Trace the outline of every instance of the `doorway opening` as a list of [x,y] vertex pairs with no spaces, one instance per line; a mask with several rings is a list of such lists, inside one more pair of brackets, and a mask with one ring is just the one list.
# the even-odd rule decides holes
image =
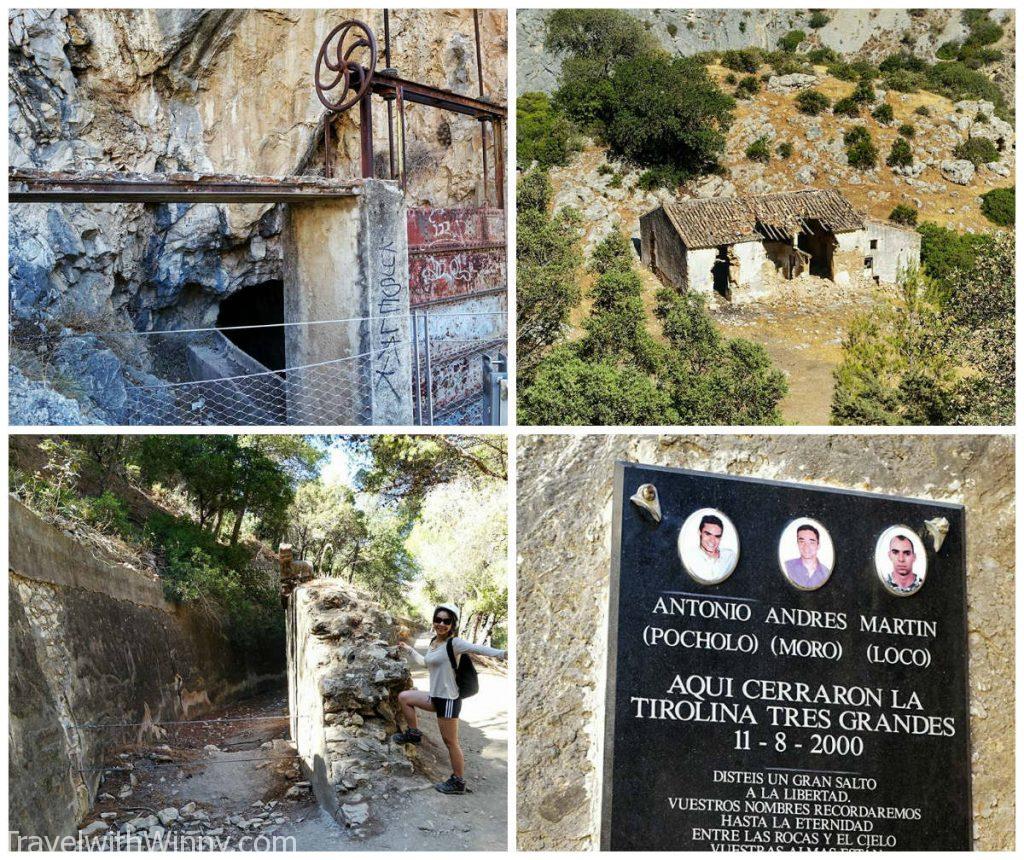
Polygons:
[[809,231],[801,231],[798,236],[798,248],[808,254],[810,259],[809,269],[810,275],[833,280],[833,248],[834,244],[832,234],[822,226],[820,222],[815,219],[809,219],[806,223]]
[[731,293],[729,275],[730,264],[728,246],[722,245],[717,250],[717,254],[712,269],[713,283],[713,287],[715,291],[727,299],[731,299]]
[[[270,370],[283,370],[286,365],[284,319],[283,280],[270,280],[238,290],[221,302],[216,325],[230,341]],[[232,328],[238,326],[272,326],[267,328]]]

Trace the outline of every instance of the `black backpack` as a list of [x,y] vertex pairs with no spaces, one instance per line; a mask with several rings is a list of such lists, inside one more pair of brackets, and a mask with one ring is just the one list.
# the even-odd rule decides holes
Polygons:
[[460,698],[469,698],[479,692],[479,682],[476,668],[468,654],[462,654],[457,662],[453,648],[452,639],[448,639],[446,646],[448,656],[454,671]]

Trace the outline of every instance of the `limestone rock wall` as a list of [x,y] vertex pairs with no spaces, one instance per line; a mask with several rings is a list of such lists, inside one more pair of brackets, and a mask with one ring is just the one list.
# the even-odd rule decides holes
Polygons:
[[955,502],[967,506],[969,668],[975,849],[1013,851],[1015,823],[1014,762],[1014,452],[1012,436],[729,436],[552,435],[520,437],[518,464],[518,844],[522,850],[597,849],[599,828],[597,794],[600,772],[597,754],[603,696],[611,535],[613,464],[616,459]]
[[398,650],[399,621],[338,580],[315,580],[295,587],[288,599],[288,663],[290,711],[294,716],[291,729],[304,770],[309,774],[318,802],[343,825],[352,828],[357,836],[371,833],[376,824],[371,803],[401,788],[413,772],[413,763],[402,746],[393,745],[388,738],[397,730],[398,693],[412,685],[409,671]]
[[[185,171],[280,176],[322,172],[322,108],[313,89],[314,61],[321,42],[334,25],[351,18],[364,20],[384,43],[381,9],[281,10],[23,9],[9,11],[10,165],[54,170]],[[55,343],[39,340],[40,331],[59,336],[75,331],[146,330],[213,325],[221,299],[245,287],[283,278],[283,207],[266,204],[15,204],[11,206],[9,255],[11,306],[18,343],[13,362],[29,380],[39,378],[35,364],[55,358]],[[482,202],[479,122],[422,107],[409,107],[407,142],[410,204],[477,205]],[[409,78],[477,95],[473,11],[465,10],[392,10],[392,65]],[[72,387],[74,399],[123,384],[121,363],[130,360],[140,373],[153,372],[140,341],[119,355],[104,344],[87,342],[58,366],[58,376],[96,381]],[[480,17],[485,93],[501,103],[506,99],[507,20],[505,10],[483,10]],[[342,118],[338,174],[352,176],[358,172],[358,109]],[[15,376],[19,402],[41,414],[68,412],[65,404],[44,402],[25,379]],[[386,109],[376,98],[374,115],[378,176],[387,168]]]
[[[87,548],[10,498],[9,651],[9,828],[25,836],[72,836],[100,787],[105,756],[116,745],[157,740],[161,734],[156,722],[200,716],[213,705],[280,679],[280,666],[247,666],[227,648],[217,629],[200,615],[166,602],[156,575],[100,561]],[[140,724],[124,729],[88,729],[81,725]]]

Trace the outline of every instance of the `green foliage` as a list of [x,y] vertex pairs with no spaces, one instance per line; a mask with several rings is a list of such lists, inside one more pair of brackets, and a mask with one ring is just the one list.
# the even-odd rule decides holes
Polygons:
[[827,66],[834,63],[841,62],[841,56],[833,49],[826,47],[811,49],[805,54],[808,61],[816,65],[823,65]]
[[861,169],[868,169],[877,165],[878,152],[866,127],[856,124],[845,133],[844,140],[848,162],[851,166]]
[[907,140],[902,137],[897,137],[893,142],[890,152],[886,160],[887,165],[891,167],[902,167],[912,165],[914,160],[912,150]]
[[948,41],[940,45],[936,52],[936,57],[941,60],[954,60],[958,59],[961,48],[961,43],[956,41]]
[[737,81],[736,75],[731,72],[724,77],[724,82],[729,85],[735,85]]
[[523,169],[528,168],[535,160],[542,169],[555,165],[566,165],[572,154],[580,149],[581,141],[575,133],[571,123],[562,113],[555,109],[546,93],[530,92],[522,94],[517,100],[517,164]]
[[960,62],[938,62],[928,69],[924,88],[955,101],[970,99],[991,101],[998,108],[1004,104],[1003,95],[997,84],[983,73],[972,69]]
[[549,52],[567,54],[575,58],[595,61],[607,73],[618,60],[640,56],[656,51],[656,42],[640,21],[623,11],[611,9],[555,9],[546,17],[544,45]]
[[985,46],[995,44],[1003,37],[1003,27],[987,16],[972,23],[965,45],[970,46]]
[[745,153],[748,160],[766,163],[771,159],[771,151],[768,139],[765,135],[755,140],[746,148]]
[[898,127],[898,134],[909,140],[914,138],[916,134],[916,129],[912,124],[904,123]]
[[833,424],[874,425],[924,425],[948,423],[952,413],[952,403],[957,367],[942,346],[944,328],[936,285],[920,271],[912,270],[903,276],[900,301],[887,300],[854,321],[843,345],[843,360],[835,372],[831,420]]
[[1001,154],[992,141],[986,138],[978,137],[971,137],[954,148],[953,153],[955,158],[968,160],[976,167],[986,163],[995,162],[1001,160]]
[[756,48],[747,48],[736,50],[729,50],[722,52],[721,65],[736,72],[749,73],[756,73],[762,63],[762,52]]
[[747,75],[740,80],[737,86],[735,93],[738,98],[751,98],[759,92],[761,87],[760,82],[754,75]]
[[683,169],[670,166],[661,166],[644,171],[638,178],[637,183],[640,188],[648,191],[663,187],[664,188],[675,189],[685,181],[688,173]]
[[830,107],[831,103],[828,97],[824,94],[816,90],[810,89],[806,89],[799,92],[795,98],[796,103],[800,112],[812,116],[817,115]]
[[982,202],[981,211],[988,220],[999,226],[1008,227],[1013,227],[1015,223],[1015,187],[993,189],[982,195]]
[[596,168],[596,172],[600,175],[609,175],[614,173],[615,169],[607,162],[604,162]]
[[851,117],[859,117],[861,108],[860,103],[849,97],[845,97],[836,101],[832,106],[832,110],[835,115],[841,115]]
[[781,142],[777,148],[777,153],[781,159],[789,159],[793,153],[793,145],[789,142]]
[[992,247],[992,237],[985,234],[959,234],[954,231],[926,221],[917,229],[922,238],[921,251],[921,265],[925,273],[944,286],[950,283],[956,270],[969,271],[973,269],[979,257],[989,253]]
[[931,112],[928,106],[924,105],[919,105],[914,111],[915,114],[925,117],[930,117]]
[[77,519],[81,514],[78,505],[79,494],[77,488],[79,478],[85,459],[84,452],[68,438],[46,437],[37,445],[47,458],[43,468],[30,476],[23,476],[22,484],[16,490],[29,507],[50,518],[60,516],[70,519]]
[[890,90],[903,93],[912,93],[917,91],[925,85],[926,79],[920,74],[908,70],[900,69],[886,72],[883,76],[883,86]]
[[107,489],[100,496],[82,499],[85,519],[91,525],[101,531],[111,534],[116,534],[124,538],[132,540],[139,540],[138,531],[129,518],[125,501]]
[[820,29],[827,25],[831,19],[826,13],[820,10],[814,10],[811,14],[807,24],[813,29]]
[[[844,359],[836,373],[832,423],[865,424],[1012,424],[1014,419],[1015,370],[1014,333],[1014,244],[1011,236],[1005,234],[984,240],[985,253],[963,255],[957,266],[947,270],[946,281],[940,284],[920,271],[907,272],[903,279],[901,301],[893,306],[888,300],[856,320],[844,345]],[[936,232],[932,242],[942,235],[942,228],[922,224]]]
[[916,226],[918,221],[918,211],[916,207],[908,204],[898,204],[889,214],[889,220],[900,225],[911,226]]
[[548,213],[552,190],[545,172],[535,169],[523,175],[517,188],[517,354],[520,385],[527,383],[531,373],[546,351],[561,337],[571,310],[581,298],[576,275],[582,263],[578,215],[570,209],[553,214]]
[[872,117],[880,123],[885,124],[891,123],[894,118],[894,114],[892,106],[887,103],[883,103],[872,111]]
[[674,39],[678,32],[678,27],[673,23],[669,23],[665,26],[670,37]]
[[530,387],[520,390],[518,414],[522,424],[630,425],[647,424],[758,424],[779,422],[778,403],[787,390],[783,373],[773,368],[763,347],[740,340],[727,341],[718,334],[700,295],[667,289],[659,290],[657,314],[669,347],[657,343],[646,331],[640,280],[632,265],[632,253],[624,237],[612,235],[599,245],[592,267],[600,274],[593,288],[594,310],[584,323],[585,335],[581,341],[561,345],[544,359]]
[[764,58],[771,66],[777,75],[783,75],[795,73],[801,73],[809,71],[807,59],[804,55],[798,55],[780,50],[766,54]]
[[799,46],[806,38],[805,32],[801,30],[791,30],[778,40],[778,44],[781,50],[788,53],[792,53],[796,51]]
[[859,104],[869,104],[875,101],[876,97],[875,91],[870,81],[866,80],[860,80],[856,85],[854,90],[849,98],[853,101]]

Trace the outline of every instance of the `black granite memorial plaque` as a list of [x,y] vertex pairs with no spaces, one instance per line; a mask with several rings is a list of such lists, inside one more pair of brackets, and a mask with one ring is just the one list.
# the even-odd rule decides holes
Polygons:
[[960,506],[857,492],[619,463],[616,474],[602,807],[602,848],[613,850],[970,850],[971,846],[970,754],[968,716],[964,511]]

